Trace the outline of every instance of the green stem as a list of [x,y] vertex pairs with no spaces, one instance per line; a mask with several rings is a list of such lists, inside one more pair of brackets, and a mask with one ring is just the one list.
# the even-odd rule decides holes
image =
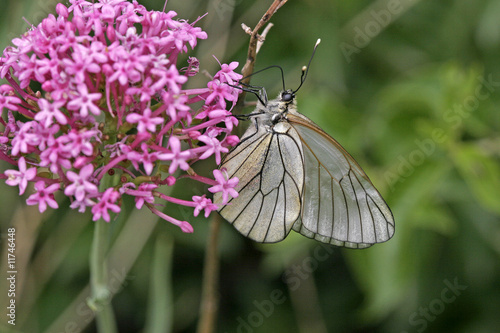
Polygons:
[[94,234],[90,256],[91,296],[87,303],[90,308],[96,313],[96,322],[99,333],[113,333],[117,332],[113,310],[111,304],[111,294],[108,288],[108,280],[106,256],[108,246],[107,237],[110,225],[105,221],[100,219],[94,223]]
[[[118,333],[111,302],[113,296],[108,287],[108,270],[106,256],[109,246],[109,232],[112,224],[107,222],[100,218],[99,220],[94,222],[94,233],[90,257],[90,277],[91,295],[87,302],[88,306],[95,312],[97,329],[98,333]],[[112,181],[112,177],[103,177],[100,186],[100,190],[104,191]]]

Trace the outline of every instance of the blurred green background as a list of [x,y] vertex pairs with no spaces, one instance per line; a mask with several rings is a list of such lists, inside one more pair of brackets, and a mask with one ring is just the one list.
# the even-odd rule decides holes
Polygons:
[[[227,223],[223,221],[219,248],[221,260],[217,332],[497,332],[500,325],[500,115],[500,2],[496,0],[449,0],[435,1],[385,0],[373,1],[289,0],[270,21],[274,23],[258,56],[256,69],[278,64],[284,68],[287,88],[298,87],[301,66],[306,65],[317,37],[322,39],[307,79],[298,94],[299,109],[340,142],[359,162],[391,207],[397,224],[394,239],[365,250],[347,250],[323,245],[292,233],[284,242],[264,246],[245,239]],[[164,327],[172,327],[172,332],[196,332],[204,256],[211,220],[192,217],[192,210],[168,206],[169,214],[193,223],[195,234],[184,234],[176,227],[157,219],[147,210],[136,213],[133,202],[124,202],[123,214],[113,223],[110,281],[116,294],[113,301],[120,332],[162,332]],[[6,325],[6,315],[2,312],[0,332],[16,332],[95,332],[95,325],[84,300],[88,295],[88,259],[93,229],[90,215],[63,209],[39,214],[36,208],[26,206],[17,189],[2,183],[0,187],[0,214],[2,242],[0,303],[4,313],[7,302],[5,239],[8,226],[15,226],[18,273],[16,327]],[[201,68],[215,74],[218,65],[213,55],[223,62],[238,61],[244,64],[249,37],[240,28],[241,22],[253,27],[273,1],[216,0],[212,1],[170,0],[166,8],[191,21],[208,12],[199,23],[209,34],[209,39],[201,42],[193,54],[201,60]],[[2,49],[29,27],[22,17],[34,24],[53,11],[57,1],[0,1],[0,44]],[[252,84],[264,86],[273,98],[282,87],[279,71],[269,70],[252,78]],[[208,192],[188,181],[179,181],[174,194],[186,198]],[[150,9],[163,10],[163,1],[139,1]],[[214,161],[193,166],[201,174],[214,167]],[[207,81],[200,75],[200,85]]]

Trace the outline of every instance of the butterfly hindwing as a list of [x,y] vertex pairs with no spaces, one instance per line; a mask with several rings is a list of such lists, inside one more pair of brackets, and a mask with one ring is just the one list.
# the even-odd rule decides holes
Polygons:
[[394,235],[394,221],[392,213],[383,199],[356,161],[332,138],[311,121],[304,116],[291,114],[288,118],[293,127],[297,130],[302,144],[305,163],[305,182],[303,194],[301,217],[294,225],[295,230],[308,237],[336,245],[354,248],[364,248],[380,242],[385,242]]

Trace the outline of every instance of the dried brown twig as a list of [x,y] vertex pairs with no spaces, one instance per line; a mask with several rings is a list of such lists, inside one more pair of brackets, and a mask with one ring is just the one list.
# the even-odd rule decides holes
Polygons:
[[[215,327],[218,307],[218,275],[219,265],[217,249],[219,229],[222,218],[218,216],[213,219],[206,251],[204,273],[202,285],[202,298],[200,308],[200,318],[197,329],[197,333],[211,333],[215,331]],[[249,75],[253,72],[256,56],[264,40],[267,33],[272,26],[272,24],[267,25],[262,34],[258,35],[258,31],[265,25],[281,6],[285,4],[288,0],[275,0],[252,31],[247,25],[242,25],[243,29],[251,35],[248,51],[247,60],[242,70],[242,74],[245,79],[241,82],[247,84],[251,81]],[[238,105],[242,107],[245,95],[245,90],[239,95]]]
[[[247,85],[250,81],[249,75],[253,73],[254,66],[256,59],[257,54],[260,47],[267,32],[272,25],[266,28],[263,34],[259,35],[259,30],[267,23],[280,7],[284,5],[288,0],[275,0],[263,16],[255,27],[250,34],[251,35],[246,62],[242,70],[242,74],[244,78],[242,82]],[[243,99],[244,95],[243,93],[241,97],[240,95],[240,99]],[[249,28],[245,30],[249,33]]]

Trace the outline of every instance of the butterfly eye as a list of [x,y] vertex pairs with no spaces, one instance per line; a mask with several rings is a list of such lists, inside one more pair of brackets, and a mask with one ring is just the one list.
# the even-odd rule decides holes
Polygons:
[[289,102],[293,100],[295,96],[294,95],[293,93],[289,92],[283,92],[281,96],[281,100],[284,102]]

